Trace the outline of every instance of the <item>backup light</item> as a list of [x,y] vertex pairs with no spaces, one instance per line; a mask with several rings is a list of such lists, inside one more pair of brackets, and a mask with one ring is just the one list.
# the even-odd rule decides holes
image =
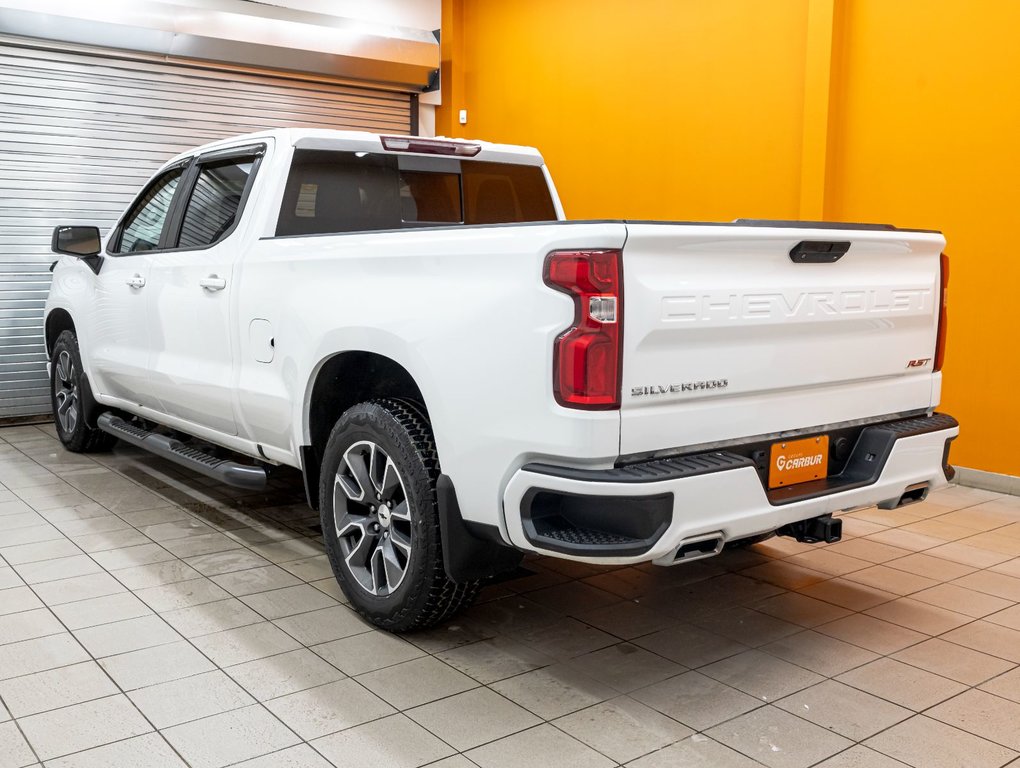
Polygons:
[[401,151],[431,154],[473,157],[481,151],[481,146],[477,144],[443,139],[430,139],[414,137],[390,136],[380,136],[383,148],[392,151]]

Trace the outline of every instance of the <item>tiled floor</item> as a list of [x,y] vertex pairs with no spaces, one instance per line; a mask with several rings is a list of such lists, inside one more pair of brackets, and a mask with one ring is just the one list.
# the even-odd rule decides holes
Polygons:
[[404,639],[373,631],[343,604],[293,475],[269,495],[243,496],[129,448],[91,458],[65,453],[45,426],[0,429],[0,768],[27,766],[155,768],[165,766],[439,766],[443,768],[744,766],[853,768],[1020,766],[1020,499],[956,486],[902,511],[866,510],[845,516],[845,541],[823,548],[777,539],[685,567],[597,569],[554,560],[529,559],[519,577],[486,589],[478,603],[448,626]]

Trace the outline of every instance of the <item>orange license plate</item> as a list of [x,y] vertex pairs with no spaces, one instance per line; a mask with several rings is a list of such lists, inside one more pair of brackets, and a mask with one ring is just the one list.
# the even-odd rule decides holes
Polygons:
[[829,436],[823,435],[797,440],[774,443],[771,447],[769,478],[769,489],[782,487],[826,477],[828,469]]

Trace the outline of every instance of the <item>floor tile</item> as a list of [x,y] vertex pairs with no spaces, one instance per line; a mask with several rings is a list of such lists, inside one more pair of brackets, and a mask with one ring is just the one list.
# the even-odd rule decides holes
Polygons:
[[1020,579],[1009,575],[986,570],[973,573],[957,579],[953,583],[958,586],[1013,602],[1020,602]]
[[10,679],[0,682],[0,694],[13,716],[18,718],[113,695],[120,692],[100,666],[91,661],[80,663]]
[[222,600],[230,597],[229,593],[206,578],[202,577],[194,579],[134,590],[134,594],[155,611],[160,613]]
[[162,732],[164,737],[193,768],[218,768],[280,750],[299,743],[300,739],[270,713],[259,704],[220,714],[169,728]]
[[55,540],[38,543],[15,546],[6,546],[0,547],[0,556],[10,565],[15,565],[77,555],[82,553],[82,549],[72,542],[66,539],[61,538]]
[[83,576],[53,581],[35,585],[34,589],[36,593],[47,605],[54,606],[108,595],[125,591],[125,587],[109,574],[103,572]]
[[589,625],[622,639],[629,640],[656,632],[675,625],[676,620],[646,608],[636,603],[627,601],[581,613],[578,618]]
[[912,646],[894,654],[892,658],[970,686],[978,685],[1006,671],[1015,667],[1014,663],[937,638],[933,638],[917,645]]
[[6,768],[22,768],[26,766],[37,764],[36,758],[31,749],[19,730],[16,722],[11,721],[0,724],[0,764]]
[[299,579],[276,565],[267,566],[233,571],[211,577],[214,582],[235,596],[243,596],[280,588],[298,585],[302,583]]
[[981,690],[969,690],[932,708],[925,713],[927,716],[1016,751],[1020,753],[1020,703],[1013,702]]
[[898,559],[884,563],[889,567],[940,581],[955,579],[973,572],[974,568],[923,553],[914,553]]
[[43,608],[0,616],[0,645],[65,632],[64,628],[49,609]]
[[703,674],[691,671],[632,693],[633,698],[697,731],[705,730],[763,705],[762,701]]
[[925,640],[926,636],[918,632],[862,614],[855,614],[818,627],[816,631],[880,654],[888,654]]
[[210,577],[247,569],[268,566],[270,562],[247,549],[238,548],[225,551],[188,557],[186,561],[189,565],[204,575]]
[[192,638],[191,643],[221,667],[234,665],[297,649],[301,645],[277,627],[267,621],[224,631]]
[[38,598],[29,586],[13,587],[0,591],[0,616],[15,613],[41,608],[45,606]]
[[801,593],[852,611],[861,611],[896,598],[896,594],[881,589],[877,589],[858,582],[837,578],[806,586],[797,590]]
[[408,710],[405,714],[429,731],[458,750],[463,751],[500,738],[536,725],[540,722],[534,715],[494,692],[484,688],[479,688]]
[[93,657],[100,658],[178,641],[182,640],[181,636],[160,618],[154,615],[147,616],[76,630],[73,634]]
[[[337,605],[274,620],[275,624],[297,640],[307,646],[316,645],[373,630],[374,628],[352,610],[344,606]],[[407,638],[413,642],[417,634]]]
[[946,584],[938,585],[911,595],[913,599],[948,609],[973,618],[979,618],[1003,609],[1011,605],[1011,601],[966,588],[956,583],[952,584]]
[[560,663],[491,683],[489,687],[545,720],[550,720],[601,702],[619,695],[616,690],[580,672],[568,663]]
[[125,592],[53,606],[52,610],[69,629],[76,630],[149,615],[153,612],[132,593]]
[[312,650],[348,675],[353,676],[422,656],[423,652],[419,648],[396,636],[376,630],[333,641],[313,647]]
[[438,658],[481,683],[490,683],[552,664],[555,660],[540,652],[506,637],[500,636],[448,650],[437,654]]
[[184,636],[190,638],[263,622],[265,620],[261,616],[235,598],[229,599],[161,613],[162,618]]
[[827,677],[834,676],[877,659],[878,654],[860,647],[814,631],[806,631],[782,639],[761,647],[760,650]]
[[847,609],[795,592],[788,592],[768,599],[752,606],[754,609],[783,620],[805,627],[811,627],[841,618],[851,613]]
[[646,649],[686,667],[696,668],[745,651],[749,646],[689,624],[682,624],[635,640],[634,644]]
[[904,768],[905,764],[867,747],[858,744],[818,764],[816,768]]
[[908,597],[903,597],[875,607],[866,611],[867,615],[929,635],[937,635],[971,622],[972,617]]
[[295,650],[228,667],[224,670],[246,690],[261,701],[265,701],[342,679],[346,676],[320,657],[305,648]]
[[169,559],[164,561],[113,570],[111,574],[129,589],[138,590],[150,587],[155,587],[200,578],[202,575],[182,561],[175,559]]
[[395,709],[351,679],[345,679],[297,692],[266,702],[265,706],[284,723],[305,740],[311,740],[395,713]]
[[315,588],[305,584],[248,595],[239,598],[247,605],[266,618],[272,620],[329,607],[336,605],[335,601]]
[[25,736],[41,760],[45,761],[149,732],[153,729],[124,695],[120,694],[22,718],[19,723]]
[[702,766],[706,768],[760,768],[761,764],[702,734],[695,734],[690,737],[627,764],[628,768],[677,768],[677,766]]
[[918,715],[867,740],[864,745],[916,768],[967,768],[980,766],[984,768],[997,768],[1004,765],[1017,756],[1016,752],[922,715]]
[[149,565],[175,559],[174,556],[158,545],[147,541],[146,543],[114,549],[104,550],[92,553],[91,558],[108,570],[118,570],[122,568],[135,568],[141,565]]
[[605,649],[578,657],[570,661],[571,667],[623,693],[629,692],[652,684],[684,672],[686,668],[635,645],[627,643],[621,643]]
[[613,761],[563,732],[548,724],[543,724],[474,749],[467,753],[468,758],[482,768],[611,768],[616,765]]
[[401,711],[477,687],[477,682],[434,657],[423,657],[391,666],[361,675],[357,679],[360,684],[397,709]]
[[883,658],[839,676],[836,680],[914,711],[922,711],[967,689],[962,684],[889,658]]
[[1020,668],[1013,668],[1013,669],[992,679],[989,680],[980,686],[981,689],[992,693],[1020,704]]
[[766,706],[715,727],[708,731],[707,735],[771,768],[805,768],[851,746],[852,742],[828,730],[801,719],[773,706]]
[[98,573],[102,571],[102,567],[87,555],[81,554],[66,557],[28,563],[14,566],[18,574],[26,584],[37,584]]
[[912,711],[836,681],[826,680],[817,685],[797,692],[776,703],[777,707],[854,741],[860,741],[912,716]]
[[618,638],[571,617],[567,617],[550,625],[528,629],[520,632],[514,631],[511,636],[555,660],[568,660],[618,643]]
[[[234,768],[334,768],[334,764],[331,763],[314,750],[307,744],[303,743],[298,745],[286,748],[249,760],[234,764]],[[429,768],[436,768],[436,763]]]
[[214,670],[214,665],[190,644],[182,641],[108,657],[98,661],[123,690],[129,691]]
[[314,743],[314,747],[338,766],[385,766],[389,768],[416,768],[453,754],[454,750],[448,745],[402,714],[395,714],[318,739]]
[[944,634],[943,639],[995,656],[1020,664],[1020,631],[979,620]]
[[128,694],[129,698],[157,729],[161,729],[247,706],[256,702],[253,698],[223,672],[217,670],[139,689]]
[[79,643],[68,632],[0,646],[0,681],[24,675],[56,668],[88,660],[89,656]]
[[557,719],[553,724],[578,740],[619,763],[630,761],[690,736],[691,730],[645,705],[628,697],[620,697]]
[[187,768],[187,766],[159,734],[150,733],[99,747],[47,762],[47,768],[112,768],[116,766],[130,766],[130,768]]

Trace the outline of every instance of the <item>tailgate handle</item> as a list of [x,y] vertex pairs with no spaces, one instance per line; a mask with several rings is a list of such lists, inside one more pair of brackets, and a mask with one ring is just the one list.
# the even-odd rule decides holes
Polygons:
[[789,253],[791,260],[795,263],[832,263],[837,261],[846,254],[851,244],[849,241],[801,241],[794,246]]

